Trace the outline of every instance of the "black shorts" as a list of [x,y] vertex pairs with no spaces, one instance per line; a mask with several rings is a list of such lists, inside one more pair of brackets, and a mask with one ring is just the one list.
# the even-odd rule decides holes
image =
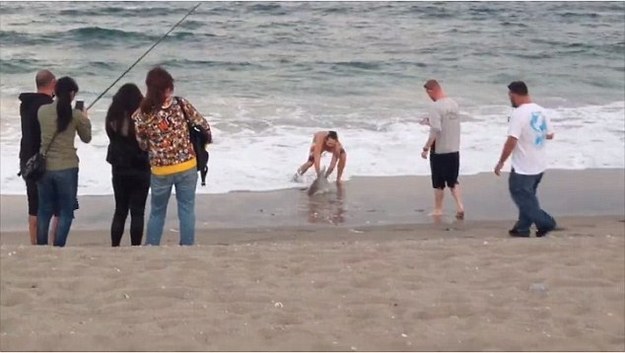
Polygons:
[[27,196],[28,202],[28,214],[31,216],[37,216],[38,212],[38,191],[37,187],[36,182],[30,181],[26,181]]
[[430,163],[432,179],[432,186],[436,189],[443,189],[446,187],[453,188],[458,184],[459,168],[459,152],[452,153],[438,154],[432,153],[430,156]]
[[[309,154],[308,162],[313,163],[314,163],[314,156],[311,152],[311,154]],[[341,148],[341,150],[339,156],[343,156],[341,155],[346,154],[346,152],[344,148]]]

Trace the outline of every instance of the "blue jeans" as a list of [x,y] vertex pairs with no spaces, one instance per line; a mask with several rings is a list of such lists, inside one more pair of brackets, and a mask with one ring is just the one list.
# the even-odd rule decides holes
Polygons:
[[59,222],[55,240],[54,241],[54,246],[64,247],[66,242],[74,216],[74,210],[76,205],[78,177],[78,168],[73,168],[55,171],[46,171],[42,178],[38,182],[39,207],[37,217],[37,245],[48,245],[48,236],[50,221],[54,211],[58,209],[59,217]]
[[535,224],[538,230],[543,231],[552,231],[556,226],[556,222],[552,216],[540,208],[539,202],[536,196],[537,189],[543,177],[543,173],[536,175],[525,175],[517,174],[513,169],[510,174],[509,179],[509,189],[512,198],[519,210],[519,218],[513,229],[523,234],[529,234],[531,225]]
[[151,175],[151,209],[147,228],[146,245],[160,245],[160,241],[162,236],[167,210],[169,198],[171,194],[172,186],[175,186],[178,210],[180,237],[179,245],[193,245],[195,234],[195,194],[198,177],[198,173],[195,167],[187,171],[164,176]]

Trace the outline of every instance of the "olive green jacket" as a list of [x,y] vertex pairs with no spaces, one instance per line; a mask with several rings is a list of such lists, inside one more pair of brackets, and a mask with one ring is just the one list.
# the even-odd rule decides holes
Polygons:
[[[46,170],[54,171],[67,169],[78,168],[79,161],[74,144],[75,137],[77,132],[81,140],[86,143],[90,143],[92,136],[92,131],[91,124],[88,118],[84,116],[82,112],[78,110],[73,110],[73,118],[66,130],[59,133],[52,143],[46,156]],[[56,109],[57,101],[53,103],[41,106],[38,111],[38,118],[41,129],[41,154],[45,152],[52,139],[57,129],[57,114]]]

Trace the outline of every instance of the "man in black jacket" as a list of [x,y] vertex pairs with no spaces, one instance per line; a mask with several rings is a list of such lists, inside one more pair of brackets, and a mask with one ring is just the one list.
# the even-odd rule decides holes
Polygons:
[[[39,151],[41,144],[41,133],[37,115],[39,108],[43,105],[53,103],[54,92],[56,81],[55,77],[49,70],[42,70],[37,73],[35,78],[37,90],[37,93],[24,93],[20,94],[19,98],[21,102],[20,109],[22,138],[21,140],[19,157],[20,161],[20,171],[24,168],[26,161]],[[26,181],[28,202],[29,224],[29,229],[31,244],[36,245],[38,201],[38,192],[36,182],[30,181]],[[58,220],[56,213],[52,224],[51,233],[53,239],[56,231]]]

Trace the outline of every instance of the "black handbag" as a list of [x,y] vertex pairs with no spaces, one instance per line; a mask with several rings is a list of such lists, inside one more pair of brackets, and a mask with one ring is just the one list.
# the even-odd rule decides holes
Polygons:
[[206,145],[212,143],[212,135],[210,130],[206,131],[202,126],[193,124],[189,119],[184,109],[183,104],[179,97],[174,97],[180,106],[183,114],[188,126],[190,135],[189,137],[195,153],[196,155],[197,169],[200,173],[201,181],[201,186],[206,186],[206,179],[208,171],[208,162],[210,157],[208,152],[206,149]]
[[46,170],[46,156],[51,146],[55,139],[58,135],[58,131],[57,131],[48,145],[44,153],[38,152],[26,161],[24,167],[18,174],[18,176],[22,176],[23,180],[36,182],[42,178]]

